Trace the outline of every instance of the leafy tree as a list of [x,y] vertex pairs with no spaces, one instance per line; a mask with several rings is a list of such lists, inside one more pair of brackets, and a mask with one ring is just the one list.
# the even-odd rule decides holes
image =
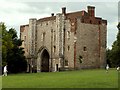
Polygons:
[[8,64],[8,69],[9,73],[16,73],[26,71],[27,65],[27,63],[25,59],[23,48],[19,47],[22,45],[22,41],[19,39],[18,39],[16,30],[12,28],[11,29],[10,28],[8,32],[6,29],[6,25],[5,27],[4,23],[0,23],[0,27],[2,32],[2,65],[5,66],[3,65]]
[[108,48],[106,52],[106,59],[107,65],[108,63],[110,67],[114,66],[112,64],[111,58],[112,54],[111,56],[111,50]]
[[110,52],[110,59],[112,60],[110,60],[113,67],[120,66],[120,22],[119,22],[117,27],[118,29],[117,39],[113,44],[112,46],[112,50]]
[[[2,58],[2,31],[1,22],[0,25],[0,70],[1,72],[2,70],[2,60],[1,62]],[[1,74],[3,73],[0,72],[0,73]]]
[[18,39],[16,30],[12,28],[10,29],[9,29],[8,33],[11,35],[14,46],[11,50],[11,52],[9,49],[8,53],[8,57],[7,55],[8,61],[7,60],[8,64],[8,71],[10,71],[12,73],[16,73],[26,71],[27,63],[25,59],[23,48],[19,47],[22,45],[22,41],[19,39]]
[[13,48],[13,46],[12,39],[10,33],[9,35],[7,30],[6,29],[6,25],[5,27],[4,23],[0,23],[0,27],[2,32],[1,42],[2,40],[2,65],[4,66],[7,62],[7,52]]

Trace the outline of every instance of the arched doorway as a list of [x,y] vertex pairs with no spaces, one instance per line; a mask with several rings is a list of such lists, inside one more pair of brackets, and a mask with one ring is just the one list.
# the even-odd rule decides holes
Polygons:
[[44,49],[41,55],[41,72],[49,72],[49,54],[47,50],[45,49]]

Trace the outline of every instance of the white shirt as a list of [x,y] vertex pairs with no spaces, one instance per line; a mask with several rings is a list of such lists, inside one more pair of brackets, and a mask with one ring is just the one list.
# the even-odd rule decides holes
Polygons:
[[109,67],[108,64],[106,68],[108,71]]
[[4,67],[4,72],[7,72],[7,66]]
[[119,69],[119,67],[117,67],[117,72]]

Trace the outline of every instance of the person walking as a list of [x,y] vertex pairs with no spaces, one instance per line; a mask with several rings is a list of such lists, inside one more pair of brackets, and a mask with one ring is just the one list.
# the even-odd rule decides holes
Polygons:
[[108,63],[106,67],[106,72],[108,72],[109,68],[109,67]]
[[4,67],[4,72],[3,76],[7,76],[7,71],[8,73],[7,69],[7,65],[5,66]]
[[117,70],[119,72],[120,67],[118,65]]

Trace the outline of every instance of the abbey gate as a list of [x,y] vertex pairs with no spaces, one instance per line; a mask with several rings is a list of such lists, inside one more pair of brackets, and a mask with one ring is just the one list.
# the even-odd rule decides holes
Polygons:
[[22,47],[24,47],[25,53],[26,58],[29,66],[28,69],[30,71],[34,69],[38,72],[44,72],[55,71],[72,69],[93,68],[101,68],[105,67],[106,61],[106,39],[107,25],[107,21],[102,19],[101,17],[96,17],[95,14],[95,7],[91,6],[86,7],[89,10],[85,11],[80,11],[67,13],[65,7],[62,8],[62,12],[55,15],[52,13],[50,17],[47,17],[39,19],[33,18],[29,19],[29,24],[20,26],[20,36],[21,40],[24,40],[22,44]]

